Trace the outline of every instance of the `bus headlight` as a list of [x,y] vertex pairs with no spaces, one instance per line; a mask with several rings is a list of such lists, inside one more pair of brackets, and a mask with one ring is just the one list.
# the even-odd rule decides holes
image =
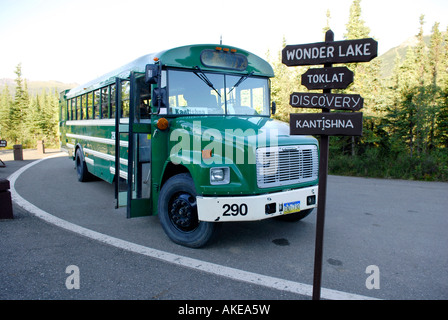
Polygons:
[[230,171],[229,167],[217,167],[215,168],[211,168],[210,171],[210,184],[215,185],[226,184],[230,183]]

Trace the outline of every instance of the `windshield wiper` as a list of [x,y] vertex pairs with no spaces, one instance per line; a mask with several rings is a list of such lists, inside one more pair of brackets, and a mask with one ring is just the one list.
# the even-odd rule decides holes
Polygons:
[[221,96],[221,95],[218,91],[214,86],[213,84],[208,78],[199,66],[196,66],[200,73],[196,72],[198,71],[193,71],[193,73],[205,83],[217,93],[220,98]]
[[229,95],[230,93],[231,92],[237,87],[244,81],[248,78],[251,77],[254,73],[254,71],[253,71],[246,75],[243,75],[234,85],[228,93]]

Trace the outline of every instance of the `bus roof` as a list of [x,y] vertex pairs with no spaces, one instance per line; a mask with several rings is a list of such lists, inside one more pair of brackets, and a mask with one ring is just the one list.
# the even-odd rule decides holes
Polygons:
[[[227,46],[212,44],[202,44],[200,45],[192,45],[179,47],[170,49],[156,53],[151,53],[143,56],[115,70],[87,83],[72,89],[67,92],[66,97],[71,98],[76,96],[105,86],[109,84],[115,83],[115,78],[128,79],[132,71],[140,73],[144,73],[147,64],[154,64],[156,58],[163,66],[192,69],[199,65],[203,70],[236,73],[248,73],[253,72],[254,75],[273,77],[274,73],[272,67],[268,62],[254,54],[238,48]],[[234,52],[247,57],[247,66],[244,71],[238,70],[225,70],[221,68],[206,66],[201,62],[201,53],[205,50],[215,50],[218,49]]]

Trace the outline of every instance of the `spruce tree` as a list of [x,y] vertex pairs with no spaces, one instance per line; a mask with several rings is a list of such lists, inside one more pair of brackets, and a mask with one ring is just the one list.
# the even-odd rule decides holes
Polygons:
[[441,98],[440,76],[441,72],[443,72],[442,68],[443,38],[441,33],[439,30],[439,24],[437,21],[433,27],[430,41],[429,54],[429,69],[431,80],[428,86],[429,96],[431,97],[428,102],[429,131],[428,144],[428,148],[431,150],[435,148],[437,143],[436,140],[436,119],[442,103]]
[[[302,68],[298,67],[288,67],[282,63],[281,55],[281,51],[280,49],[275,60],[270,62],[273,67],[275,76],[271,81],[271,93],[272,101],[275,101],[277,106],[277,110],[274,118],[285,122],[289,122],[290,113],[299,112],[289,105],[290,94],[299,91],[300,85],[300,77]],[[284,37],[282,48],[286,46],[286,40]],[[268,53],[268,60],[272,60],[271,59]]]
[[[379,58],[367,63],[352,63],[347,65],[354,73],[354,83],[342,92],[354,94],[360,94],[364,99],[364,106],[362,110],[364,117],[364,124],[363,137],[359,137],[339,138],[339,140],[344,141],[349,144],[352,156],[356,155],[355,143],[357,141],[365,147],[378,145],[379,140],[376,136],[376,128],[379,124],[381,119],[377,116],[383,112],[382,106],[384,103],[382,86],[380,72],[381,67]],[[346,26],[346,32],[343,38],[347,40],[370,38],[370,29],[362,18],[361,0],[354,0],[350,8],[349,20]],[[348,149],[346,145],[343,149]]]
[[15,79],[16,85],[15,99],[11,106],[9,115],[10,119],[10,136],[15,144],[26,144],[27,141],[25,119],[29,104],[29,96],[26,81],[22,80],[22,75],[21,64],[18,64],[15,71],[17,78]]
[[436,120],[437,128],[436,135],[436,139],[441,146],[445,148],[446,152],[448,149],[448,26],[443,38],[442,50],[441,54],[441,60],[440,73],[437,74],[437,82],[440,83],[440,107],[437,114]]
[[9,140],[10,122],[10,111],[13,101],[11,94],[10,94],[8,86],[6,85],[0,95],[0,138],[4,140]]

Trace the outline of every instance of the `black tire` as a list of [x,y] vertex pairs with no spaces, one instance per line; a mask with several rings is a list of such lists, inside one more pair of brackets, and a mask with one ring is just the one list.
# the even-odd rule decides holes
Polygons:
[[194,248],[199,248],[204,246],[212,240],[218,231],[221,223],[206,222],[198,220],[196,200],[196,192],[193,180],[189,174],[183,173],[172,177],[164,184],[159,195],[158,208],[158,214],[160,222],[167,236],[174,242],[181,245]]
[[77,175],[80,182],[85,182],[90,180],[92,176],[91,175],[88,171],[87,167],[82,155],[81,148],[77,149],[75,158],[76,168]]
[[309,215],[314,209],[308,209],[306,210],[302,210],[298,212],[284,215],[278,216],[277,215],[277,219],[290,222],[294,222],[299,221],[303,219]]

